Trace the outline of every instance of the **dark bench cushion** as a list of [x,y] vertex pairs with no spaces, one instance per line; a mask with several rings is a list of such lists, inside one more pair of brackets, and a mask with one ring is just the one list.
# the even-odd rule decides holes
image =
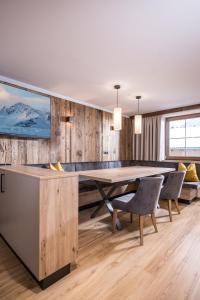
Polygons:
[[85,162],[75,163],[75,167],[76,171],[80,171],[91,170],[99,169],[116,168],[132,166],[134,165],[134,161],[128,160],[117,160],[119,161],[115,161],[97,162]]
[[[95,182],[96,181],[90,180],[81,180],[83,181],[79,181],[79,190],[80,194],[82,192],[86,192],[94,190],[98,189],[97,188]],[[107,187],[112,185],[109,183],[102,183],[102,187]]]
[[101,169],[105,169],[109,168],[108,163],[109,162],[85,162],[81,163],[82,162],[78,163],[75,163],[75,171],[81,171],[90,170]]
[[62,164],[61,162],[62,168],[63,166],[64,171],[69,172],[75,172],[75,163],[70,163]]
[[160,161],[153,161],[137,160],[139,161],[134,161],[135,164],[133,165],[138,166],[143,166],[160,167],[169,168],[173,168],[177,169],[178,167],[178,163],[176,162]]
[[27,166],[29,166],[41,168],[48,168],[48,165],[46,164],[27,164]]
[[96,189],[96,185],[94,181],[90,180],[80,180],[79,183],[79,192],[82,193],[80,192],[85,192],[89,191],[94,190]]
[[118,161],[110,161],[108,162],[109,168],[114,168],[127,167],[135,165],[134,161],[128,160],[120,160]]
[[200,189],[200,182],[184,182],[183,187],[184,188],[185,188]]
[[122,167],[122,161],[110,161],[109,163],[108,161],[109,168],[118,168]]

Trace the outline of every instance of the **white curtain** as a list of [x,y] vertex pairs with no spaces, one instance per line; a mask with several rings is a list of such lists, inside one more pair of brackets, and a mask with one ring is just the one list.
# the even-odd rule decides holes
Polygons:
[[[160,160],[164,159],[164,119],[160,116],[155,116],[151,117],[144,117],[142,121],[142,134],[138,135],[133,134],[133,159],[138,160]],[[133,133],[134,131],[134,121],[133,123]]]

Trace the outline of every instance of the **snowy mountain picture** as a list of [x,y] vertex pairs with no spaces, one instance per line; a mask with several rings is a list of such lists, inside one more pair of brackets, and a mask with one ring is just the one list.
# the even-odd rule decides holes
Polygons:
[[30,92],[25,90],[7,85],[3,83],[0,83],[0,134],[34,138],[50,138],[51,128],[50,103],[50,99],[49,97]]

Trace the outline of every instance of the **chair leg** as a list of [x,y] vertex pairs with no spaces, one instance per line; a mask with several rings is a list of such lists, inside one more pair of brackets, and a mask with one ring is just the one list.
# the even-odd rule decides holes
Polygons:
[[174,199],[176,208],[178,213],[179,215],[180,213],[179,204],[178,203],[178,199]]
[[155,229],[155,232],[158,232],[156,221],[155,214],[156,213],[152,213],[151,215],[152,223]]
[[133,223],[133,215],[134,214],[130,213],[130,223]]
[[117,209],[115,209],[113,210],[112,219],[113,233],[116,231],[116,227],[117,215]]
[[172,201],[170,200],[168,200],[168,208],[170,220],[171,223],[172,221]]
[[140,235],[140,245],[143,245],[143,232],[144,220],[144,216],[142,215],[139,216],[139,221]]

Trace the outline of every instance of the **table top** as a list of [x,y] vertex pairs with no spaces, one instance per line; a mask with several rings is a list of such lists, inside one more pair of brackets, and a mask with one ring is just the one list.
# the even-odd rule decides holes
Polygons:
[[98,181],[113,183],[132,180],[139,178],[156,175],[167,173],[171,172],[176,170],[173,168],[165,168],[155,167],[137,166],[133,166],[131,167],[114,168],[106,169],[90,170],[78,172],[80,176],[82,176],[86,179],[90,179]]
[[11,165],[9,166],[2,166],[1,165],[0,170],[10,172],[17,173],[23,175],[34,177],[40,179],[51,179],[62,178],[78,176],[79,174],[76,172],[69,172],[53,171],[48,169],[36,167],[19,165]]

